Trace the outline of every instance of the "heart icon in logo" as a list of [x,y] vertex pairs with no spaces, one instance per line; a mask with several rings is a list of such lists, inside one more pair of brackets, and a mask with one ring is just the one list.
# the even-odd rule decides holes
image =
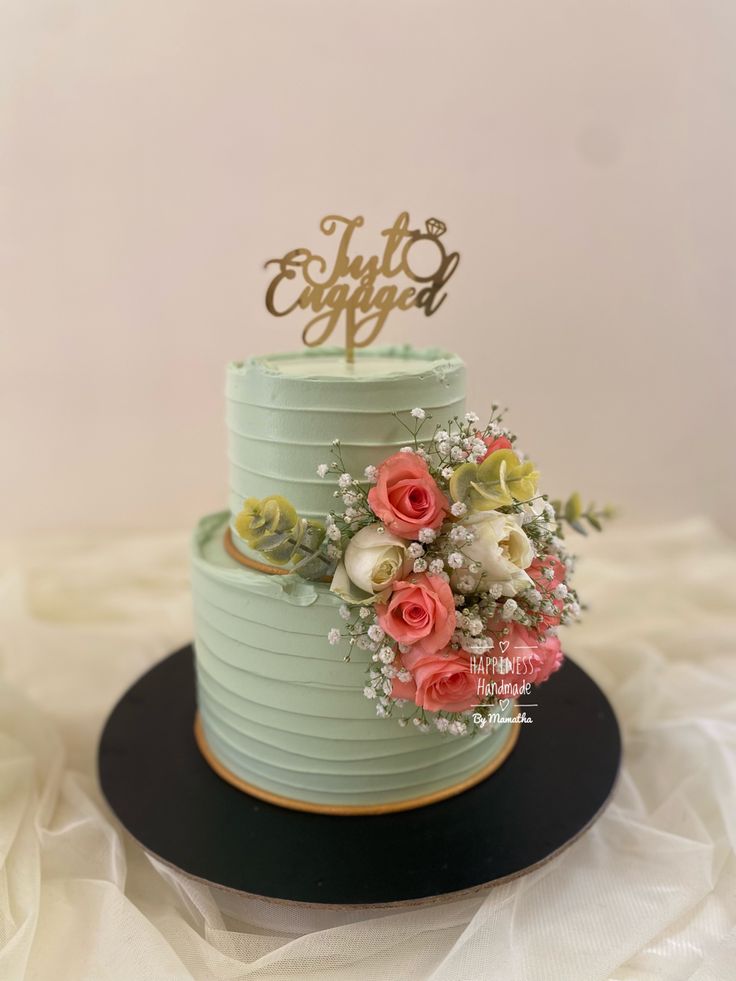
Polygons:
[[499,643],[499,647],[501,654],[505,654],[508,649],[510,645],[510,640],[500,640]]
[[499,700],[499,706],[502,711],[506,710],[510,703],[510,699],[506,698],[504,699]]

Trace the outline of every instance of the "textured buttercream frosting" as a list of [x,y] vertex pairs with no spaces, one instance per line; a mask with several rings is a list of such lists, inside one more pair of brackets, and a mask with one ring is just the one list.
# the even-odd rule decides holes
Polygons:
[[330,461],[330,444],[339,438],[346,467],[359,478],[366,466],[377,463],[406,444],[409,435],[394,414],[408,413],[419,405],[442,422],[464,412],[465,368],[458,356],[436,349],[416,350],[408,346],[357,351],[354,365],[346,364],[343,349],[305,349],[295,353],[268,355],[229,365],[227,373],[227,422],[229,438],[230,510],[235,516],[247,497],[262,498],[276,493],[288,498],[301,516],[322,519],[334,506],[335,477],[320,479],[315,471],[320,463]]
[[434,732],[422,733],[412,727],[400,728],[395,720],[379,718],[362,693],[369,653],[355,649],[350,663],[343,661],[343,651],[327,644],[326,634],[336,621],[338,601],[326,585],[306,582],[293,575],[274,577],[244,567],[228,556],[222,543],[229,516],[226,512],[203,519],[193,539],[193,584],[198,701],[206,742],[219,761],[236,777],[269,793],[318,805],[359,806],[380,805],[434,794],[471,778],[502,750],[515,726],[504,724],[471,737],[455,737]]
[[[317,477],[318,464],[330,461],[331,441],[338,439],[346,467],[357,478],[408,443],[410,436],[396,416],[421,406],[440,424],[464,412],[465,370],[461,359],[444,351],[401,347],[357,351],[354,365],[346,364],[343,349],[318,349],[260,357],[230,365],[227,374],[227,422],[229,434],[230,511],[203,519],[193,541],[193,584],[198,701],[202,731],[210,754],[231,775],[264,793],[319,806],[374,807],[434,796],[477,776],[511,741],[513,726],[502,724],[495,730],[461,738],[399,726],[396,720],[377,717],[374,704],[362,695],[370,653],[354,648],[350,662],[343,661],[344,649],[327,644],[327,633],[339,622],[337,598],[326,584],[307,582],[292,574],[276,576],[243,566],[227,553],[222,537],[246,498],[279,495],[289,499],[301,516],[322,519],[335,507],[335,476]],[[248,554],[247,546],[236,539],[236,548]]]

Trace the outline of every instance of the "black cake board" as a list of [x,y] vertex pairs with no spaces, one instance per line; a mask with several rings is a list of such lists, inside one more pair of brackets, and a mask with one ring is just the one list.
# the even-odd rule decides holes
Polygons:
[[621,760],[621,734],[610,704],[593,680],[568,657],[562,668],[534,693],[531,724],[522,724],[516,747],[500,768],[481,783],[452,798],[414,810],[371,816],[334,816],[293,811],[254,798],[221,779],[204,760],[194,739],[195,693],[192,646],[186,646],[155,665],[123,695],[106,722],[99,746],[99,776],[103,793],[119,821],[147,852],[187,875],[241,893],[280,902],[342,908],[417,905],[466,895],[531,871],[560,852],[592,824],[610,798]]

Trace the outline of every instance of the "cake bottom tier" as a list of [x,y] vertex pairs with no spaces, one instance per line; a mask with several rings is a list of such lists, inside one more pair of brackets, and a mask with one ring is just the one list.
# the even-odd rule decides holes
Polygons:
[[[412,726],[401,728],[395,719],[377,718],[373,705],[361,694],[370,653],[354,649],[350,662],[343,661],[344,651],[327,643],[327,630],[339,623],[338,602],[326,585],[307,583],[294,576],[273,576],[246,568],[228,555],[222,543],[230,515],[223,513],[203,518],[193,540],[193,588],[198,707],[197,738],[204,755],[221,776],[250,793],[294,808],[339,813],[370,813],[419,806],[457,793],[484,778],[504,760],[513,746],[519,728],[515,724],[499,723],[473,736],[453,736],[437,732],[422,733]],[[516,710],[511,702],[499,715],[510,717]]]

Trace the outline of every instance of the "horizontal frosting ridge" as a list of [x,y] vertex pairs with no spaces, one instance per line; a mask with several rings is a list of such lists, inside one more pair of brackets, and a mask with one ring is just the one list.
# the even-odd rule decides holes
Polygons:
[[294,605],[280,590],[262,592],[262,580],[277,579],[236,564],[225,552],[222,540],[229,516],[222,514],[205,519],[194,539],[196,556],[193,589],[195,612],[195,643],[200,717],[207,744],[218,760],[238,778],[267,792],[314,803],[364,804],[390,802],[441,791],[479,772],[503,747],[514,726],[504,725],[474,737],[454,737],[434,731],[422,733],[412,726],[401,729],[395,720],[379,718],[361,691],[371,654],[355,648],[350,662],[344,662],[341,649],[328,646],[325,633],[334,620],[339,600],[322,584],[308,584],[314,597],[309,606]]
[[244,499],[283,493],[302,516],[321,519],[334,507],[334,480],[317,478],[317,465],[329,461],[332,440],[339,440],[347,468],[360,477],[368,465],[376,465],[406,444],[408,434],[396,415],[420,406],[442,420],[464,412],[465,374],[463,362],[454,355],[434,349],[423,350],[401,347],[358,351],[354,367],[346,366],[342,349],[321,349],[318,356],[306,349],[295,354],[272,355],[229,366],[226,384],[230,505],[233,516],[241,509]]

